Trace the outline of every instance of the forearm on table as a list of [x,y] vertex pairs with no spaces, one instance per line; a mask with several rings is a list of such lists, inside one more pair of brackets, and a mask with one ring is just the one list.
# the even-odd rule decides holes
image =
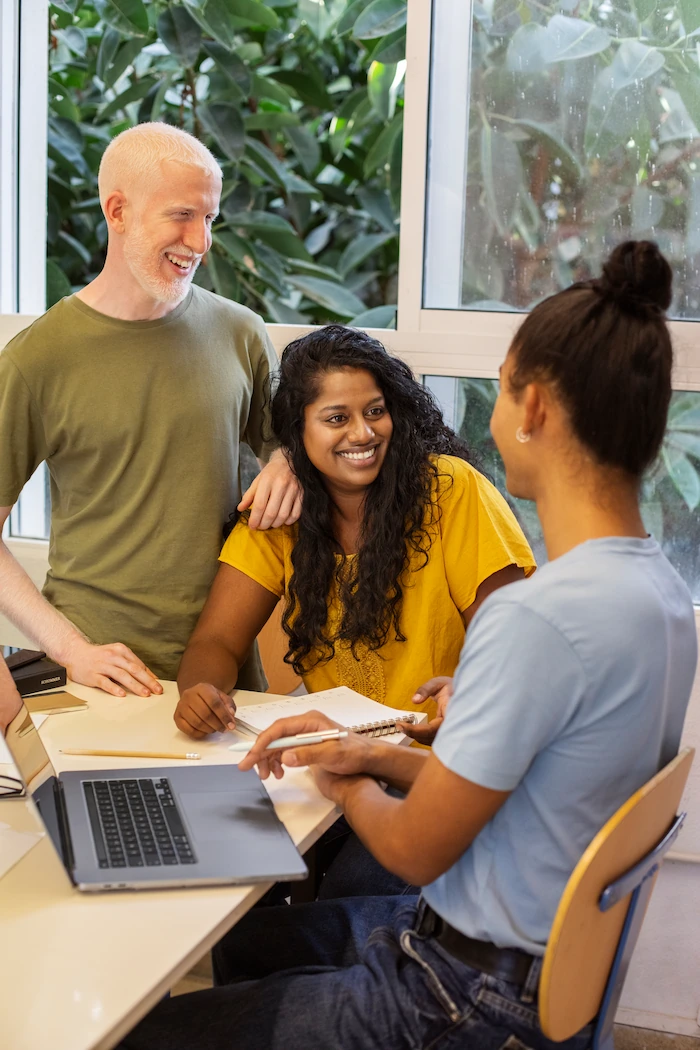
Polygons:
[[0,540],[0,611],[21,631],[53,659],[64,665],[70,662],[71,655],[76,647],[89,640],[64,616],[44,598],[34,583],[4,543]]
[[370,776],[406,793],[414,782],[424,765],[429,752],[415,748],[399,746],[379,741],[368,741],[366,773]]
[[206,682],[225,692],[230,692],[235,686],[238,677],[239,663],[234,654],[224,645],[214,640],[192,640],[184,652],[177,677],[177,683],[180,694],[190,687]]

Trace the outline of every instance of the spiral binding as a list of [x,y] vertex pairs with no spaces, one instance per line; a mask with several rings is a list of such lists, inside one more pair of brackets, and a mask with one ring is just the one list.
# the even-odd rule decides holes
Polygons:
[[[397,719],[388,719],[388,720],[366,723],[351,727],[353,732],[372,737],[379,737],[393,734],[400,731],[397,727]],[[415,724],[418,718],[413,714],[408,714],[399,720],[404,723]]]

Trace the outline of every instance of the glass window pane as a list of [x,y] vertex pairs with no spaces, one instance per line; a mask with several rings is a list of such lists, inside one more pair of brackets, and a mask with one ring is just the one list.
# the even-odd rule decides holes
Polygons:
[[[642,516],[649,531],[660,543],[666,555],[688,585],[695,603],[700,603],[700,392],[679,392],[673,394],[667,430],[661,456],[645,478],[642,489]],[[506,492],[504,467],[489,431],[489,420],[498,389],[497,380],[463,378],[452,381],[451,398],[443,377],[426,377],[426,384],[440,400],[447,420],[481,458],[480,466],[503,494],[514,511],[532,547],[539,565],[547,560],[540,526],[533,503],[513,498]]]
[[534,504],[529,501],[514,498],[506,491],[504,466],[490,433],[489,425],[494,403],[498,392],[498,381],[489,379],[457,379],[455,383],[454,428],[478,457],[476,465],[486,474],[504,496],[514,512],[531,546],[538,564],[543,564],[547,559],[541,529]]
[[673,317],[692,320],[700,317],[700,75],[696,7],[677,0],[662,4],[614,0],[593,0],[587,5],[526,0],[517,5],[496,0],[434,0],[424,307],[442,309],[526,310],[543,297],[599,272],[601,262],[616,244],[631,237],[656,240],[675,268]]
[[25,486],[16,504],[11,511],[9,525],[9,536],[17,538],[48,540],[50,533],[50,499],[48,470],[43,462]]

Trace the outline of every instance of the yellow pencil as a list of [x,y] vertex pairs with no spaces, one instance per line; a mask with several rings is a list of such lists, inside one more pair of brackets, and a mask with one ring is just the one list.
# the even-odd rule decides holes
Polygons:
[[198,753],[147,752],[143,751],[119,750],[79,749],[60,749],[61,753],[68,755],[87,756],[110,757],[139,758],[175,759],[192,760],[199,760],[202,756]]

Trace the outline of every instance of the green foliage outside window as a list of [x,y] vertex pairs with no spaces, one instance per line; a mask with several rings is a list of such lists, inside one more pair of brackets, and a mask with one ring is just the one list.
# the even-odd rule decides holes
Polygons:
[[271,322],[308,324],[336,320],[367,326],[392,327],[395,323],[403,104],[406,0],[164,0],[53,0],[50,7],[48,305],[94,278],[103,264],[107,233],[97,194],[97,171],[104,147],[120,131],[142,121],[162,120],[194,133],[211,148],[225,169],[221,215],[214,228],[213,249],[197,273],[196,282],[255,309]]
[[[688,460],[689,455],[700,461],[700,392],[673,392],[667,429],[661,455],[644,480],[642,487],[642,514],[646,527],[662,546],[666,554],[688,585],[695,602],[700,602],[700,483],[696,467]],[[498,381],[485,379],[459,379],[456,428],[469,445],[481,454],[483,467],[513,508],[541,565],[546,559],[543,537],[534,504],[508,495],[505,486],[505,469],[489,430],[489,423],[498,390]]]

